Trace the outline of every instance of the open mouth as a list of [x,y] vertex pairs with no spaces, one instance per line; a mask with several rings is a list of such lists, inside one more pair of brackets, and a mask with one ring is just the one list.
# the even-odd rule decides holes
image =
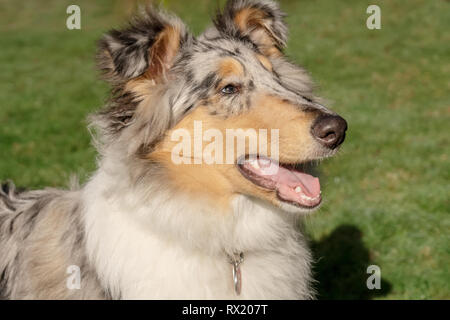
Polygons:
[[316,207],[322,202],[321,194],[320,183],[318,178],[299,170],[300,165],[290,164],[282,164],[272,159],[261,156],[246,156],[239,159],[237,165],[242,175],[247,179],[256,185],[272,191],[276,191],[278,196],[281,201],[287,202],[302,208],[311,209]]

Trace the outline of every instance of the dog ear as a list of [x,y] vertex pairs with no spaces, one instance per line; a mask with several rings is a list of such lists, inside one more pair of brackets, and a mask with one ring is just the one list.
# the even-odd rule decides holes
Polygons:
[[259,49],[264,54],[268,56],[279,56],[282,49],[286,46],[287,36],[287,27],[283,19],[285,15],[280,9],[278,4],[270,0],[229,0],[226,4],[224,10],[218,14],[214,20],[215,27],[220,32],[227,35],[235,37],[248,37]]
[[161,78],[165,73],[171,67],[175,57],[184,43],[188,41],[190,35],[187,31],[185,26],[179,18],[162,12],[150,6],[148,6],[142,13],[133,17],[128,27],[121,30],[113,30],[107,33],[99,42],[97,57],[98,65],[104,76],[107,81],[115,85],[122,84],[136,77],[143,76],[149,79],[157,80]]

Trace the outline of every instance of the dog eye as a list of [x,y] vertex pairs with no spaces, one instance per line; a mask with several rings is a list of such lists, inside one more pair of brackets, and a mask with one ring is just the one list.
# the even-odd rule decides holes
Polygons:
[[227,94],[227,95],[231,94],[235,94],[239,92],[239,87],[235,85],[231,84],[229,84],[222,88],[221,91],[223,94]]

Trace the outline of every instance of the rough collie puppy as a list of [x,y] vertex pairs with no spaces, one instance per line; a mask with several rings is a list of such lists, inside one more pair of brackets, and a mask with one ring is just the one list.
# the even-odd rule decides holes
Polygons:
[[[298,218],[318,207],[322,201],[319,180],[304,171],[305,164],[334,155],[344,138],[347,125],[344,119],[324,107],[313,93],[310,80],[303,69],[287,61],[282,52],[287,40],[287,29],[278,5],[272,1],[231,0],[215,18],[211,27],[198,37],[192,36],[178,18],[152,8],[145,10],[132,19],[128,28],[108,32],[99,42],[98,61],[106,79],[112,86],[111,97],[105,109],[92,117],[92,125],[97,128],[94,140],[99,152],[98,169],[84,186],[65,191],[50,189],[18,193],[11,184],[3,186],[0,197],[0,296],[11,299],[308,299],[315,297],[311,282],[311,255],[298,227]],[[226,136],[227,130],[234,129],[241,134],[252,128],[261,139],[261,128],[278,133],[267,140],[267,153],[250,154],[247,147],[240,151],[224,142],[215,151],[233,152],[232,162],[199,162],[189,153],[191,146],[176,153],[183,160],[176,164],[173,155],[180,141],[173,137],[180,130],[193,136],[199,122],[202,134],[211,129]],[[78,271],[79,285],[70,285],[71,277]],[[269,167],[277,169],[268,175],[264,171]],[[272,146],[277,142],[277,158]]]

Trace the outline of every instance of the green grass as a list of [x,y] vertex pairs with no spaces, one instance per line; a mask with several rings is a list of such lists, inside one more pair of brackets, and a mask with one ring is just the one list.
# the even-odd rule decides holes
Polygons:
[[[441,0],[427,1],[339,1],[285,0],[281,5],[288,15],[291,34],[287,54],[295,61],[305,66],[319,85],[320,94],[331,101],[333,108],[349,121],[349,130],[347,139],[338,157],[323,162],[321,179],[326,202],[320,211],[307,219],[306,227],[318,262],[315,269],[320,298],[348,298],[417,299],[450,298],[450,227],[449,178],[450,62],[450,2]],[[0,180],[11,179],[20,187],[66,186],[70,175],[76,173],[84,180],[95,167],[95,152],[91,145],[85,121],[87,114],[101,107],[107,95],[107,86],[97,79],[94,63],[95,42],[104,31],[123,22],[127,6],[117,1],[78,1],[44,0],[21,2],[10,0],[0,0]],[[165,0],[164,5],[178,13],[197,34],[209,23],[207,19],[218,1],[189,1]],[[82,12],[82,30],[69,31],[65,27],[66,7],[73,3],[80,5]],[[382,30],[368,30],[365,26],[367,5],[378,2],[382,11]],[[372,263],[381,267],[382,291],[369,291],[366,287],[366,267]]]

